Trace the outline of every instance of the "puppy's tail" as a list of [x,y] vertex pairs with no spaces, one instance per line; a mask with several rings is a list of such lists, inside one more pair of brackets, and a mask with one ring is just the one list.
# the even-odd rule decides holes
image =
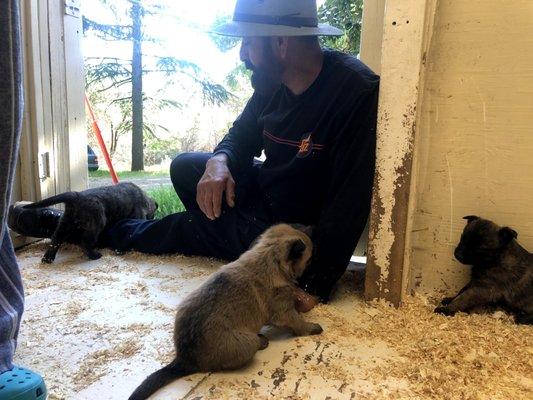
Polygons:
[[174,380],[186,376],[195,372],[192,368],[183,367],[176,359],[173,362],[148,376],[134,392],[129,398],[129,400],[145,400],[158,390]]
[[66,193],[59,194],[40,201],[29,204],[22,206],[25,208],[38,208],[45,207],[53,205],[60,203],[72,203],[78,199],[78,193],[74,192],[64,192]]

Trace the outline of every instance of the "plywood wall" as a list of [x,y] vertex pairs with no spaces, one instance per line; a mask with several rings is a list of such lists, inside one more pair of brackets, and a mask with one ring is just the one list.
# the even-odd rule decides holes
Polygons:
[[[24,67],[24,87],[25,105],[18,167],[11,201],[27,200],[34,201],[68,190],[84,190],[87,186],[87,139],[85,127],[84,102],[84,81],[83,62],[80,45],[81,35],[81,20],[79,15],[66,12],[65,0],[20,0]],[[24,244],[26,239],[12,233],[12,237],[16,246]],[[79,0],[69,0],[70,10],[79,5]]]
[[533,252],[533,0],[438,0],[430,46],[426,55],[420,116],[418,121],[414,153],[413,183],[410,200],[413,204],[410,247],[410,287],[428,293],[439,291],[452,292],[465,283],[469,270],[453,259],[453,251],[464,225],[462,215],[475,214],[492,219],[499,224],[510,225],[519,232],[519,242]]

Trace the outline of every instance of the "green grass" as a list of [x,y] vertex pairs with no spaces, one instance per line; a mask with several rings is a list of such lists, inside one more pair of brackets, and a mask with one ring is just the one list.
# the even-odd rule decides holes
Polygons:
[[[169,176],[169,171],[116,171],[117,175],[118,175],[119,179],[143,178],[156,177],[162,177]],[[89,177],[96,178],[110,178],[110,173],[106,170],[98,170],[96,171],[89,171]]]
[[174,190],[172,186],[160,186],[159,188],[151,189],[147,190],[148,195],[158,203],[159,207],[156,213],[155,218],[161,218],[167,215],[174,213],[180,212],[185,210],[185,208]]

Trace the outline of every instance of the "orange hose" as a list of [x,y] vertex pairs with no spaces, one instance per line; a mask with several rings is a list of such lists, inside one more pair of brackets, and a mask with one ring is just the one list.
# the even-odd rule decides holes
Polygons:
[[92,129],[95,135],[105,159],[108,168],[110,172],[113,183],[117,184],[119,181],[114,169],[113,165],[106,146],[104,141],[96,118],[93,109],[89,100],[85,93],[85,101],[88,112],[91,119],[91,123]]

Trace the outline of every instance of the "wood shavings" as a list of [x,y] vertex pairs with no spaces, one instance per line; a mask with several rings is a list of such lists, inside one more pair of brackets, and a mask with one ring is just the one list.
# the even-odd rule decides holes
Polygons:
[[70,318],[75,318],[79,316],[82,312],[88,309],[88,305],[75,300],[76,301],[69,302],[65,310],[65,315],[69,317]]
[[48,395],[47,399],[50,400],[65,400],[68,398],[66,393],[62,390],[63,389],[56,386],[58,385],[54,385],[52,386],[48,386]]
[[174,279],[166,281],[164,281],[159,283],[158,287],[160,291],[171,293],[176,293],[180,291],[183,287],[183,284],[178,282]]
[[376,302],[368,304],[358,301],[355,305],[354,312],[363,311],[363,320],[371,317],[369,323],[358,326],[350,324],[332,308],[325,306],[318,307],[316,313],[330,322],[337,340],[350,336],[383,341],[398,353],[399,358],[370,369],[368,376],[375,385],[390,377],[407,380],[410,394],[424,398],[455,399],[514,399],[527,398],[530,391],[520,384],[524,378],[533,375],[533,361],[527,349],[533,342],[533,333],[530,327],[516,325],[508,319],[496,319],[488,315],[470,315],[462,314],[449,318],[432,313],[433,306],[421,298],[409,298],[401,309],[394,309],[387,304]]
[[73,379],[76,389],[80,390],[90,385],[98,380],[108,372],[108,365],[113,361],[131,357],[140,350],[141,346],[137,339],[131,338],[123,342],[112,348],[95,351],[84,358],[77,372],[73,375]]
[[168,342],[158,343],[155,350],[156,351],[155,358],[161,365],[166,365],[172,361],[175,357],[175,353],[172,342],[170,336]]
[[148,279],[152,278],[167,279],[171,279],[174,277],[173,276],[162,274],[160,270],[157,268],[149,268],[142,271],[143,278]]
[[148,286],[143,282],[141,281],[137,281],[137,282],[130,286],[124,289],[125,292],[131,295],[136,296],[142,296],[147,297],[149,294],[148,290]]
[[217,385],[211,387],[205,395],[204,399],[209,400],[218,400],[247,399],[268,400],[273,397],[260,393],[255,385],[243,384],[239,380],[227,378],[227,379],[217,381]]
[[135,333],[137,337],[142,337],[151,332],[153,328],[154,328],[152,324],[138,323],[134,323],[129,325],[121,327],[121,331],[128,333]]
[[168,315],[174,315],[176,311],[176,308],[167,306],[165,304],[161,303],[154,303],[153,308],[158,310]]
[[[531,327],[514,325],[512,317],[500,311],[482,315],[459,314],[452,318],[434,314],[435,301],[422,297],[409,298],[401,309],[395,309],[382,302],[364,302],[360,297],[363,279],[361,273],[346,273],[331,304],[317,306],[305,317],[324,326],[324,333],[317,337],[289,338],[272,341],[269,348],[257,354],[253,365],[238,372],[211,374],[189,398],[216,399],[364,399],[368,400],[441,399],[525,400],[533,396],[533,333]],[[46,245],[37,242],[18,254],[28,297],[17,355],[22,363],[43,372],[50,391],[50,400],[85,398],[112,374],[129,383],[132,371],[150,371],[173,360],[172,332],[175,310],[180,298],[194,288],[222,264],[217,260],[176,256],[155,257],[132,252],[120,257],[105,249],[101,260],[87,261],[76,246],[62,248],[59,264],[45,265],[39,264]],[[120,392],[101,399],[127,398],[129,393]]]

